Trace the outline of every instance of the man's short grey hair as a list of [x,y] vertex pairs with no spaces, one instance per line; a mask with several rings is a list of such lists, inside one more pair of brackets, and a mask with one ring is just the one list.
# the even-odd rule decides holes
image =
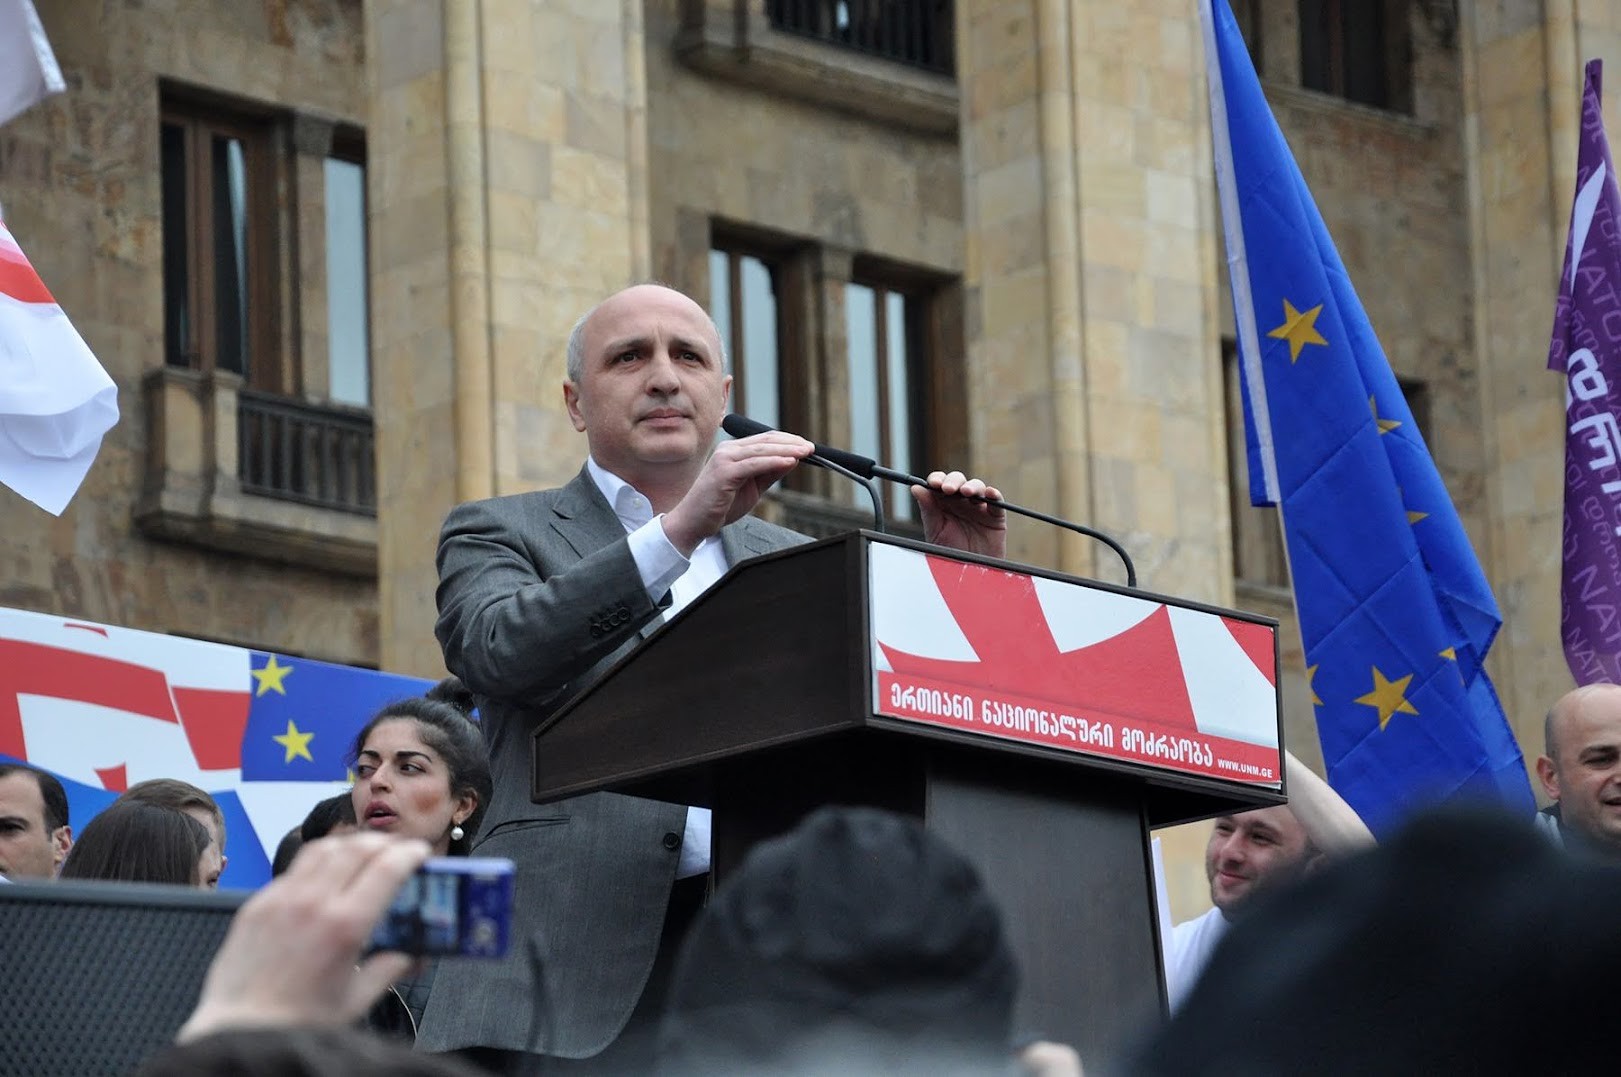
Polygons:
[[[585,326],[607,298],[596,303],[577,319],[570,332],[566,348],[566,378],[577,387],[581,384],[585,359]],[[719,358],[723,371],[727,364],[724,338],[712,316],[705,309],[705,316],[716,339],[720,345]],[[683,295],[687,294],[662,281],[654,280],[637,281],[627,287],[650,285],[665,288]]]
[[597,303],[581,315],[574,324],[568,337],[566,355],[566,374],[568,381],[577,386],[581,383],[583,374],[585,342],[584,335],[586,324],[601,304]]

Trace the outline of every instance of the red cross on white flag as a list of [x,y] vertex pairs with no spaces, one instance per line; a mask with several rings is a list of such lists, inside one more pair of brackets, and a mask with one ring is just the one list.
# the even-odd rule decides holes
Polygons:
[[4,224],[0,221],[0,481],[52,514],[60,514],[78,489],[95,458],[104,435],[119,419],[116,387],[45,286]]

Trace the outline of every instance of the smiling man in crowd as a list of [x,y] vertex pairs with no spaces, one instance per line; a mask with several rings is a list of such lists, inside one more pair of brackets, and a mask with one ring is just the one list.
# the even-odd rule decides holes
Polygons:
[[1174,926],[1164,957],[1170,1009],[1176,1011],[1201,975],[1216,945],[1257,896],[1297,881],[1323,858],[1338,856],[1373,844],[1372,834],[1352,808],[1324,781],[1290,753],[1285,752],[1285,767],[1290,803],[1216,818],[1207,846],[1205,862],[1212,908],[1201,916]]
[[1537,775],[1553,804],[1539,816],[1539,822],[1557,842],[1575,853],[1621,862],[1621,685],[1593,684],[1575,689],[1561,698],[1548,713],[1545,723],[1545,753],[1536,763]]

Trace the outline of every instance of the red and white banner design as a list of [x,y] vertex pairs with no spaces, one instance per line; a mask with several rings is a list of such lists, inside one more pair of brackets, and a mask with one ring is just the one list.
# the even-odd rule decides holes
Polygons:
[[873,710],[877,714],[1186,773],[1281,788],[1275,630],[1269,625],[876,543],[869,550],[875,676]]
[[0,222],[0,481],[47,511],[59,515],[77,491],[99,450],[104,435],[119,419],[115,385],[51,295],[4,224]]

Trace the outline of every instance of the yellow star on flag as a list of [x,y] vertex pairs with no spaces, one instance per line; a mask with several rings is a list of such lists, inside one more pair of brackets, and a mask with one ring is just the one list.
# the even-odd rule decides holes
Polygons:
[[1370,411],[1381,435],[1385,434],[1401,426],[1401,421],[1381,418],[1378,414],[1374,395],[1370,395],[1369,399]]
[[[1406,508],[1404,503],[1404,508],[1406,512],[1407,522],[1411,525],[1416,523],[1426,518],[1429,514],[1425,512],[1409,509]],[[1398,486],[1397,491],[1399,498],[1404,496],[1402,488]]]
[[286,748],[284,763],[290,764],[296,757],[301,757],[313,763],[313,757],[309,750],[309,743],[315,735],[313,732],[300,732],[291,718],[287,723],[287,730],[285,734],[273,736],[272,740]]
[[1371,669],[1374,687],[1372,691],[1358,698],[1354,702],[1375,707],[1379,713],[1380,730],[1384,730],[1391,718],[1397,713],[1417,715],[1418,711],[1405,697],[1405,691],[1414,676],[1410,674],[1395,681],[1389,681],[1375,665]]
[[1304,346],[1308,344],[1327,346],[1327,342],[1315,328],[1315,321],[1323,309],[1323,303],[1303,312],[1296,309],[1286,298],[1283,302],[1285,314],[1284,322],[1267,333],[1269,337],[1289,341],[1291,362],[1297,361]]
[[1457,661],[1455,647],[1449,647],[1438,652],[1439,656],[1452,661]]
[[284,678],[292,671],[292,667],[279,665],[275,655],[270,655],[265,666],[250,671],[257,684],[255,697],[262,696],[268,691],[274,691],[285,696]]
[[1307,667],[1306,672],[1308,685],[1308,689],[1311,693],[1312,703],[1315,707],[1322,705],[1322,701],[1315,691],[1314,680],[1315,675],[1319,668],[1319,664]]

